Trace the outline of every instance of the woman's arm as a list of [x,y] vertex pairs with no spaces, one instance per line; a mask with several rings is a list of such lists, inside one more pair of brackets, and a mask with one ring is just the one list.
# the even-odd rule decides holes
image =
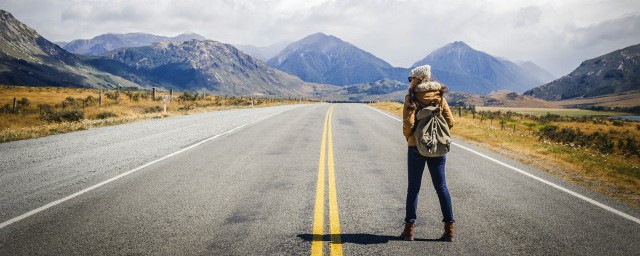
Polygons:
[[443,116],[447,122],[450,130],[453,126],[455,121],[453,115],[447,102],[445,98],[443,96],[442,98],[443,102],[442,103]]
[[408,94],[405,98],[403,110],[403,133],[407,141],[412,136],[412,132],[414,124],[414,119],[415,109],[410,108],[410,101],[409,96]]

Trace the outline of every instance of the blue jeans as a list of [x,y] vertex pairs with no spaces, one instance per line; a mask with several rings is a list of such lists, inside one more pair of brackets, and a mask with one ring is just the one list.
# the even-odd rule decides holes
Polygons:
[[416,212],[418,200],[418,195],[420,190],[422,177],[426,163],[428,168],[433,184],[439,199],[440,206],[443,216],[443,222],[454,222],[450,195],[446,184],[445,175],[445,168],[446,156],[438,157],[425,157],[420,154],[415,146],[408,147],[408,184],[406,204],[406,213],[405,222],[410,223],[415,223],[416,219]]

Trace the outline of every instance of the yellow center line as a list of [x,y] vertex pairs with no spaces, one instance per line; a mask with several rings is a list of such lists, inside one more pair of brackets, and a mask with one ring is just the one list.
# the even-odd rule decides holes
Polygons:
[[312,240],[311,253],[312,256],[318,256],[322,255],[323,246],[324,222],[324,179],[325,159],[326,143],[327,127],[327,123],[329,119],[329,115],[330,111],[327,111],[325,118],[322,138],[318,171],[317,185],[316,194],[314,213],[313,236]]
[[335,182],[335,174],[333,149],[332,128],[332,116],[335,104],[329,107],[325,117],[322,138],[318,171],[318,176],[314,214],[313,236],[312,238],[311,255],[319,256],[323,254],[324,219],[325,183],[324,175],[325,169],[325,161],[327,161],[326,167],[328,168],[329,203],[330,239],[330,255],[343,255],[342,245],[341,240],[336,187]]
[[342,256],[343,254],[341,239],[340,234],[340,226],[338,210],[337,196],[335,180],[334,161],[333,147],[332,130],[332,124],[331,119],[333,112],[333,107],[330,111],[330,116],[328,126],[328,175],[329,197],[329,212],[330,226],[331,242],[330,249],[331,255]]

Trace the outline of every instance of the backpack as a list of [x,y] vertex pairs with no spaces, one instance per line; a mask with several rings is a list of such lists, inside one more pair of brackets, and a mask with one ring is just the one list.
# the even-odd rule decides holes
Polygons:
[[[450,151],[450,145],[452,141],[450,133],[449,127],[440,110],[440,105],[422,107],[415,115],[415,129],[413,135],[416,141],[417,148],[420,154],[426,157],[438,157],[443,156]],[[418,101],[413,101],[420,105],[422,104]]]

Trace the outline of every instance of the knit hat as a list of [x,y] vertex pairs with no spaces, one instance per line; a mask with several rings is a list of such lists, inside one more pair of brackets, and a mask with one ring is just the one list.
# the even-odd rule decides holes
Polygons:
[[426,77],[427,81],[431,80],[431,66],[429,65],[422,65],[424,66],[419,66],[415,68],[410,71],[410,77]]

